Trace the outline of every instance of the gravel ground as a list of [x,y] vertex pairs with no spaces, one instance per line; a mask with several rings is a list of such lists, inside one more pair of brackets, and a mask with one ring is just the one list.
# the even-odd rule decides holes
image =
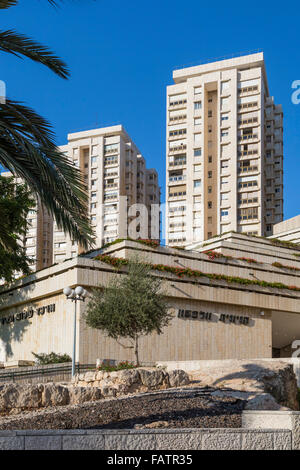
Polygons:
[[136,429],[165,427],[166,428],[178,428],[182,427],[189,428],[222,428],[227,427],[236,428],[241,427],[241,413],[247,401],[228,397],[217,397],[211,396],[211,389],[185,390],[168,391],[163,393],[145,394],[124,398],[105,400],[78,405],[71,405],[7,416],[0,418],[0,429],[82,429],[86,428],[103,429]]

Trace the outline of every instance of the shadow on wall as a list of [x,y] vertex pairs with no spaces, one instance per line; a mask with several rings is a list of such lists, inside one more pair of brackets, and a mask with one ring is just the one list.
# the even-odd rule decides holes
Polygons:
[[[30,292],[34,291],[36,278],[35,274],[31,274],[29,277],[24,279],[24,288],[22,282],[19,289],[17,289],[14,283],[7,285],[1,286],[0,293],[0,362],[7,362],[13,355],[12,343],[17,342],[22,342],[24,335],[31,323],[31,317],[35,314],[34,303],[31,303],[29,307],[22,305],[22,302],[29,301],[30,303]],[[17,303],[16,307],[13,306]]]

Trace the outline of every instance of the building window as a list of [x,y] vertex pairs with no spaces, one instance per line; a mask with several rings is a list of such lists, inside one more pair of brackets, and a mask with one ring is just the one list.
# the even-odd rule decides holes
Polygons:
[[211,209],[212,207],[212,201],[208,201],[208,208]]
[[212,186],[208,186],[208,192],[209,194],[212,193]]
[[227,121],[229,118],[229,113],[222,113],[221,115],[221,119],[222,123],[223,121]]
[[212,178],[212,171],[208,171],[208,178]]
[[194,102],[194,109],[197,110],[202,109],[202,102],[200,101],[196,101],[198,102]]
[[212,155],[208,156],[208,162],[211,163],[212,163],[212,156],[210,156]]
[[209,118],[212,117],[212,110],[208,110],[208,116]]
[[195,180],[194,183],[194,188],[200,188],[201,186],[201,180]]
[[202,149],[195,149],[194,152],[194,157],[198,157],[202,155]]

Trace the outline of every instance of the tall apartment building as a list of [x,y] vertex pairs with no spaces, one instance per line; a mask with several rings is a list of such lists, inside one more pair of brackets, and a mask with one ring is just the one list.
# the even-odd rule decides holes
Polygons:
[[[30,267],[33,272],[50,266],[53,262],[53,219],[40,201],[38,197],[36,197],[36,206],[29,211],[27,217],[27,226],[26,233],[21,242],[25,248],[26,255],[32,259],[32,263],[30,263]],[[5,177],[11,177],[12,175],[8,170],[0,174]],[[16,185],[23,183],[22,178],[15,178]]]
[[244,232],[248,234],[267,236],[272,235],[272,225],[283,220],[283,115],[281,105],[275,105],[268,88],[263,52],[181,69],[173,72],[174,84],[167,87],[167,139],[166,244],[186,246],[229,231]]
[[[68,144],[60,148],[76,166],[80,168],[87,186],[89,197],[89,205],[88,210],[96,236],[95,247],[100,247],[107,243],[119,238],[148,238],[159,239],[160,235],[159,211],[160,195],[157,172],[153,169],[147,169],[145,160],[132,140],[121,125],[68,134]],[[80,247],[54,225],[53,248],[53,261],[58,262],[74,257],[83,250]]]

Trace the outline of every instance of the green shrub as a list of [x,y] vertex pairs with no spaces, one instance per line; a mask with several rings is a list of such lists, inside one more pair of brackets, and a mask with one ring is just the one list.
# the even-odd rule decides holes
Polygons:
[[96,369],[99,370],[109,372],[122,370],[127,369],[133,369],[137,367],[137,365],[134,365],[134,364],[127,361],[123,361],[116,365],[116,366],[103,363]]
[[58,354],[54,352],[52,352],[49,354],[43,353],[37,354],[33,352],[32,353],[36,359],[36,363],[39,365],[55,364],[71,362],[72,361],[71,357],[67,354]]

